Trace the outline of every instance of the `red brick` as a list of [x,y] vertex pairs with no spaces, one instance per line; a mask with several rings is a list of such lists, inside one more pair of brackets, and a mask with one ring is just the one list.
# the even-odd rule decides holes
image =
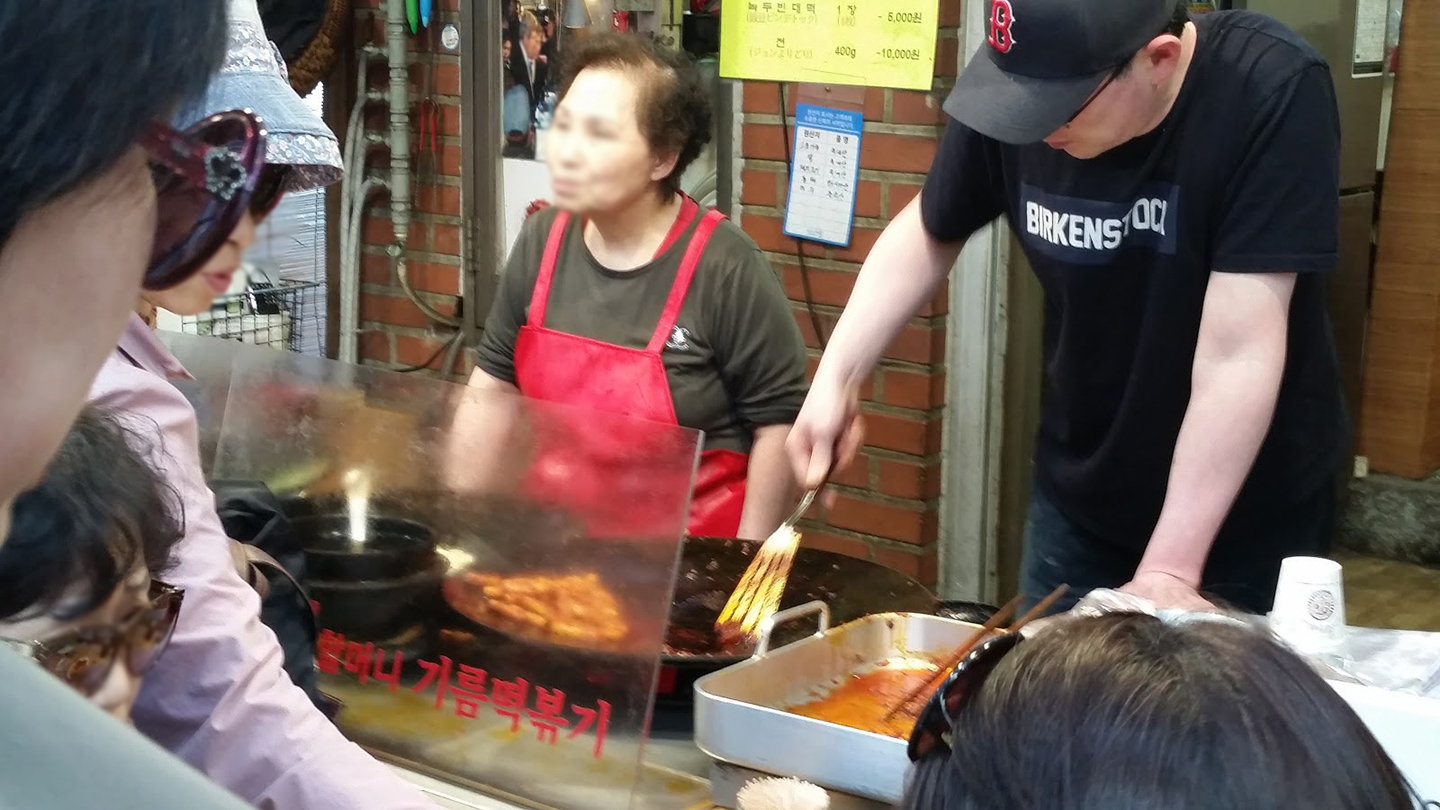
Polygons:
[[408,366],[417,366],[429,360],[428,368],[438,368],[442,361],[443,351],[431,361],[431,357],[443,346],[443,341],[438,338],[419,338],[407,335],[395,335],[395,362]]
[[864,416],[865,424],[865,445],[919,456],[927,454],[928,425],[919,417],[912,418],[866,412]]
[[385,132],[388,126],[388,113],[382,105],[374,104],[368,104],[364,114],[364,123],[365,129],[374,132]]
[[937,42],[935,61],[935,76],[949,78],[958,76],[958,47],[959,43],[957,38],[941,38]]
[[389,256],[385,254],[374,254],[366,253],[361,255],[361,278],[364,283],[389,285],[395,283],[392,273],[392,262]]
[[925,552],[917,548],[913,551],[889,548],[875,548],[875,562],[919,581],[922,567],[922,557]]
[[779,97],[778,86],[772,82],[744,81],[742,96],[742,109],[744,113],[777,114],[779,107]]
[[944,356],[944,328],[938,328],[907,325],[887,349],[884,357],[891,359],[924,364],[940,363]]
[[861,263],[868,255],[882,231],[878,229],[861,227],[852,227],[849,246],[832,250],[833,259]]
[[783,222],[775,217],[748,213],[743,220],[743,229],[762,250],[784,253],[795,253],[795,240],[783,233]]
[[813,319],[805,304],[801,303],[794,306],[793,310],[796,321],[807,347],[814,349],[822,348],[815,331],[814,319],[818,319],[822,330],[827,342],[834,329],[838,316],[817,311]]
[[440,104],[438,112],[440,134],[444,136],[460,136],[460,110],[458,105],[450,104]]
[[453,177],[460,177],[462,173],[462,152],[460,146],[446,145],[441,145],[436,168],[440,174]]
[[381,218],[373,216],[365,217],[362,227],[362,243],[378,246],[387,246],[392,243],[394,239],[391,221],[387,218]]
[[855,202],[855,216],[862,217],[878,218],[883,216],[881,201],[881,184],[875,181],[861,180],[857,187]]
[[898,172],[925,173],[929,168],[934,156],[937,142],[935,138],[883,133],[865,133],[861,146],[861,164],[863,168]]
[[920,91],[892,90],[890,122],[898,124],[921,125],[938,125],[943,119],[941,110],[931,94]]
[[939,9],[939,28],[956,28],[960,26],[961,22],[962,4],[961,0],[940,0]]
[[451,295],[458,295],[460,291],[459,277],[460,267],[420,262],[407,262],[406,268],[412,288],[428,292]]
[[778,125],[745,124],[742,133],[742,156],[750,158],[782,161],[787,159],[783,133]]
[[894,369],[885,369],[883,373],[883,403],[891,405],[918,410],[925,410],[941,406],[944,399],[944,373],[933,375],[922,374]]
[[460,196],[460,190],[457,186],[439,185],[422,185],[417,190],[415,196],[415,208],[425,213],[453,216],[459,216],[461,203]]
[[[843,307],[849,299],[857,274],[853,272],[836,271],[808,267],[808,273],[810,285],[811,301],[816,304]],[[781,268],[783,286],[789,298],[802,303],[805,299],[804,285],[801,271],[798,265],[786,265]]]
[[921,544],[924,534],[924,517],[920,511],[840,495],[836,497],[834,506],[827,511],[827,521],[835,527],[908,543]]
[[917,500],[923,500],[939,496],[939,463],[921,464],[885,459],[878,459],[878,491],[888,496]]
[[802,547],[826,551],[860,559],[869,560],[871,555],[871,546],[863,540],[822,531],[802,529]]
[[442,95],[459,95],[461,91],[461,82],[459,65],[451,63],[437,63],[432,68],[433,83],[432,88],[434,93]]
[[917,579],[923,585],[934,590],[938,585],[938,552],[934,549],[930,549],[922,554],[920,562],[920,571]]
[[387,363],[391,362],[390,333],[378,330],[365,330],[359,335],[358,350],[361,359]]
[[458,13],[460,9],[460,0],[437,0],[437,6],[441,11]]
[[892,218],[899,214],[921,191],[922,186],[914,184],[898,183],[889,183],[888,188],[888,206],[887,217]]
[[[407,73],[410,98],[418,104],[418,100],[425,96],[426,76],[427,66],[419,62],[414,62],[408,65]],[[412,109],[412,122],[414,112]]]
[[942,316],[948,313],[948,280],[941,283],[934,296],[922,306],[917,315],[921,317],[929,317]]
[[885,90],[877,87],[866,87],[863,114],[865,120],[878,121],[884,121]]
[[779,189],[783,180],[783,175],[776,172],[748,169],[744,169],[742,173],[742,189],[741,204],[774,207],[779,204],[780,193]]
[[431,250],[435,253],[457,257],[461,255],[461,234],[458,226],[441,224],[435,224]]
[[849,465],[842,469],[838,468],[832,472],[829,481],[837,485],[853,487],[859,489],[867,489],[871,486],[870,466],[871,458],[860,452]]
[[[429,325],[429,320],[411,300],[401,295],[385,295],[374,293],[366,293],[361,296],[361,320],[378,322],[398,326],[422,328]],[[454,314],[454,304],[431,302],[434,308],[447,315]]]

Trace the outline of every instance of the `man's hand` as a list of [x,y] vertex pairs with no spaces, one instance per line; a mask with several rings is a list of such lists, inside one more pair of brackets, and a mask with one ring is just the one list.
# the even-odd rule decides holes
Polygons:
[[786,440],[786,448],[796,480],[807,490],[821,487],[833,470],[846,468],[854,459],[863,442],[864,426],[859,411],[858,390],[849,390],[818,375]]
[[1138,570],[1131,581],[1118,590],[1150,600],[1158,609],[1170,608],[1199,611],[1216,611],[1216,606],[1199,595],[1195,584],[1174,575],[1159,571]]

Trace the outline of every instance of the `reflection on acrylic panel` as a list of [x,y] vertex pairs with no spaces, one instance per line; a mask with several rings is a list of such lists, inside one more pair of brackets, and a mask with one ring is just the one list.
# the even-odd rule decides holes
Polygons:
[[[484,392],[445,382],[278,352],[236,354],[215,456],[215,477],[265,481],[282,500],[310,564],[309,586],[322,629],[317,658],[322,688],[345,704],[336,721],[346,735],[382,755],[445,779],[554,807],[596,808],[629,805],[636,785],[699,444],[696,431]],[[600,612],[617,631],[600,639],[564,631],[560,619]]]

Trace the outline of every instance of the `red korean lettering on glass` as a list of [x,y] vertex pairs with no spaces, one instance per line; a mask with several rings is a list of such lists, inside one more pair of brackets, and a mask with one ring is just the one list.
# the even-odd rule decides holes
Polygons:
[[327,674],[338,674],[341,667],[341,659],[346,649],[346,641],[345,637],[330,630],[322,630],[317,640],[316,659],[316,665],[320,672]]
[[565,692],[558,690],[551,690],[538,686],[535,690],[535,709],[528,712],[531,724],[537,731],[537,739],[552,745],[556,744],[558,731],[569,726],[569,722],[563,715],[565,704]]
[[433,681],[437,684],[436,696],[434,708],[439,711],[444,705],[446,695],[450,689],[449,680],[452,667],[452,660],[446,656],[442,656],[439,664],[424,660],[420,660],[420,665],[425,671],[425,675],[412,687],[412,691],[419,693],[425,691]]
[[485,670],[461,664],[457,677],[458,685],[451,690],[455,697],[455,715],[474,720],[478,715],[479,703],[488,703],[491,699],[484,694],[487,675]]
[[516,733],[519,729],[521,715],[525,710],[529,683],[523,678],[511,682],[492,678],[491,694],[496,714],[511,719],[511,731]]
[[596,759],[601,758],[604,740],[611,713],[611,706],[607,701],[599,700],[595,709],[578,706],[571,706],[572,710],[580,717],[580,721],[569,734],[567,739],[572,739],[585,732],[593,726],[596,732],[596,738],[593,754]]
[[374,653],[374,643],[367,643],[349,642],[346,647],[344,659],[344,666],[345,670],[357,676],[358,683],[363,685],[369,679],[369,669]]
[[1010,0],[993,0],[990,13],[988,43],[1000,53],[1007,53],[1013,48],[1014,42],[1012,30],[1014,20],[1013,11]]
[[389,683],[391,693],[395,692],[399,684],[404,657],[403,652],[394,652],[390,673],[385,673],[384,668],[386,652],[383,648],[376,648],[372,677],[376,680]]

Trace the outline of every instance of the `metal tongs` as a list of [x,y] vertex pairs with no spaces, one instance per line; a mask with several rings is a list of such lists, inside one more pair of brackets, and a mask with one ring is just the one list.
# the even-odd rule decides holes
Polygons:
[[801,537],[794,527],[812,504],[818,492],[817,488],[806,491],[795,510],[764,542],[747,568],[716,621],[716,632],[722,646],[728,646],[743,639],[757,639],[761,622],[777,611]]

